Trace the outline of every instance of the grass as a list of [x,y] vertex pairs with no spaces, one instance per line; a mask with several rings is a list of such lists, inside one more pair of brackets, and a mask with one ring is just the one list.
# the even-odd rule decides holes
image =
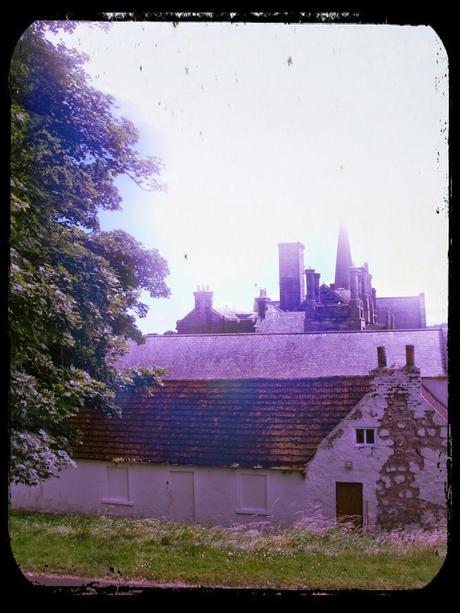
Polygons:
[[12,511],[10,517],[10,535],[14,556],[22,571],[88,576],[96,578],[143,579],[159,583],[180,583],[189,585],[313,590],[362,589],[366,590],[409,589],[420,588],[428,584],[440,570],[446,554],[446,532],[442,531],[377,535],[361,533],[350,528],[311,520],[300,522],[288,528],[257,524],[224,528],[167,522],[154,519],[140,519]]

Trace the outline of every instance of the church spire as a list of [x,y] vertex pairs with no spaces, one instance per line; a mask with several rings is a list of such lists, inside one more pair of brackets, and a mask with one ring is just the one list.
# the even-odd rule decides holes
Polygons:
[[334,287],[337,289],[339,288],[350,289],[349,274],[349,269],[352,264],[351,254],[348,236],[343,220],[341,220],[339,228],[335,275],[335,283]]

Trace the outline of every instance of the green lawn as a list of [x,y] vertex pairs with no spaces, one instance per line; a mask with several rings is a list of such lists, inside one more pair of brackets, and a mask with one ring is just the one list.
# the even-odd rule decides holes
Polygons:
[[100,578],[144,579],[161,583],[179,582],[193,585],[288,589],[403,589],[423,587],[439,572],[446,554],[446,533],[419,533],[409,538],[400,535],[372,536],[329,526],[319,530],[307,524],[298,524],[290,528],[254,527],[217,528],[147,519],[126,519],[103,516],[94,517],[13,511],[10,516],[10,535],[14,556],[22,570],[56,574],[79,575]]

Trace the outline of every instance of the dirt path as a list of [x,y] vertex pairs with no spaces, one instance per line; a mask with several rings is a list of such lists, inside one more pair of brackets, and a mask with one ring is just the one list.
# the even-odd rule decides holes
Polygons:
[[[223,585],[203,586],[198,584],[194,584],[181,582],[158,582],[141,579],[130,579],[124,580],[104,577],[100,578],[80,576],[38,573],[25,571],[24,574],[28,581],[35,585],[60,588],[68,588],[73,591],[83,594],[95,594],[99,592],[107,592],[111,594],[130,595],[142,592],[143,588],[172,589],[192,589],[196,588],[212,592],[214,590],[235,590],[252,593],[258,589],[254,587],[242,586],[233,586],[231,587]],[[289,592],[296,592],[296,589],[286,589],[282,590],[275,588],[264,588],[260,590],[265,593],[272,592],[279,596],[282,591]]]
[[198,588],[203,586],[178,582],[169,583],[149,581],[142,579],[135,579],[123,580],[115,578],[101,578],[78,576],[37,573],[31,572],[23,572],[24,575],[28,581],[35,585],[63,587],[83,587],[90,591],[94,591],[94,588],[113,588],[124,591],[130,590],[135,591],[139,591],[139,589],[152,587],[157,588]]

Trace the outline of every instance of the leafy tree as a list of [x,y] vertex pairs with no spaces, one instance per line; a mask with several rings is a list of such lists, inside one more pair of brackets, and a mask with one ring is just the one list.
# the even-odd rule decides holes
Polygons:
[[70,420],[83,405],[117,415],[116,391],[130,385],[159,384],[160,368],[119,373],[114,366],[116,360],[126,348],[128,338],[142,343],[142,336],[135,324],[135,315],[144,316],[148,308],[139,300],[143,289],[153,297],[167,297],[169,292],[164,280],[168,272],[167,263],[156,250],[148,250],[124,231],[102,232],[97,218],[100,211],[120,209],[121,198],[114,181],[118,175],[127,175],[143,189],[154,190],[161,187],[158,181],[160,162],[154,158],[142,159],[135,148],[139,136],[132,123],[116,115],[114,99],[93,88],[84,69],[86,57],[54,41],[48,34],[54,25],[37,22],[22,35],[13,55],[10,74],[11,108],[11,198],[9,315],[10,319],[10,374],[11,478],[13,482],[35,484],[49,477],[71,462],[70,454],[79,437]]

